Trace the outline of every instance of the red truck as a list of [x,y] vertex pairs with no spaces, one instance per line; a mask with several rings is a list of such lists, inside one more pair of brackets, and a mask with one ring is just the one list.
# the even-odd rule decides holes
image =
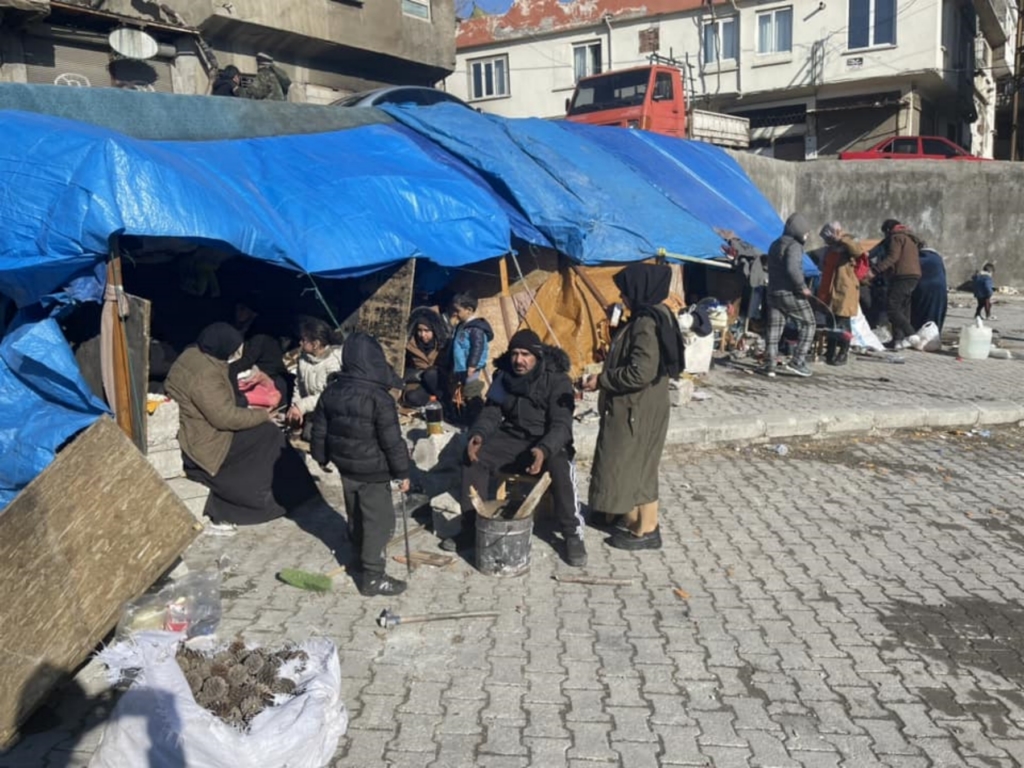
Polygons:
[[572,97],[566,101],[566,119],[574,122],[646,130],[670,136],[694,139],[735,148],[749,148],[749,122],[746,118],[701,110],[688,109],[680,67],[668,64],[653,63],[645,66],[607,72],[580,79]]

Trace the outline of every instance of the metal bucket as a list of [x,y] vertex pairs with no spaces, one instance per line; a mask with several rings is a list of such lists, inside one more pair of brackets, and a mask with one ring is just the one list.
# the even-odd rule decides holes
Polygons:
[[530,567],[530,554],[533,520],[533,515],[519,520],[509,520],[479,516],[476,521],[476,566],[481,573],[502,577],[514,577],[526,574]]

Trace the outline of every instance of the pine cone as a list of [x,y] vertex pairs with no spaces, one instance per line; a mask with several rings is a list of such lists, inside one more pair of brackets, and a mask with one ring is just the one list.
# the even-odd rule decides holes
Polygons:
[[276,694],[293,695],[297,686],[293,681],[287,678],[278,678],[271,684],[271,691]]
[[217,702],[222,701],[226,696],[229,690],[229,685],[223,677],[215,676],[206,679],[201,692],[212,701]]
[[265,664],[262,653],[255,651],[247,656],[244,663],[246,668],[250,674],[255,676],[264,668]]
[[262,711],[264,707],[264,703],[262,699],[255,696],[244,699],[241,703],[240,708],[242,716],[248,721],[257,714]]
[[193,695],[197,700],[204,684],[204,679],[195,672],[188,672],[185,676],[186,680]]
[[249,677],[248,671],[245,665],[241,664],[236,664],[228,669],[226,680],[233,687],[245,684]]
[[258,674],[254,675],[255,682],[265,685],[272,685],[275,680],[277,679],[278,669],[276,665],[271,663],[266,665],[260,670]]

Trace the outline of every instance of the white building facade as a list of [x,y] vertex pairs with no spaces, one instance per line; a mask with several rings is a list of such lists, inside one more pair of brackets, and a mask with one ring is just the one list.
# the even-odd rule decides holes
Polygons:
[[651,53],[673,57],[680,65],[692,105],[750,117],[754,151],[790,160],[812,159],[868,147],[892,135],[939,135],[955,141],[976,154],[990,158],[996,145],[998,85],[1011,74],[1016,16],[1007,0],[736,0],[732,2],[652,1],[639,10],[619,0],[560,3],[547,0],[519,0],[506,15],[463,20],[458,34],[456,68],[444,87],[484,111],[506,116],[560,118],[579,76],[646,64]]

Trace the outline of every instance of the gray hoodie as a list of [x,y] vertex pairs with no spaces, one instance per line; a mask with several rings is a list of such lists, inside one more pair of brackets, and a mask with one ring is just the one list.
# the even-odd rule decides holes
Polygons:
[[810,231],[810,225],[800,213],[794,213],[786,221],[783,235],[771,244],[768,254],[768,288],[769,292],[784,291],[792,291],[800,294],[805,288],[805,279],[803,271],[803,239]]

